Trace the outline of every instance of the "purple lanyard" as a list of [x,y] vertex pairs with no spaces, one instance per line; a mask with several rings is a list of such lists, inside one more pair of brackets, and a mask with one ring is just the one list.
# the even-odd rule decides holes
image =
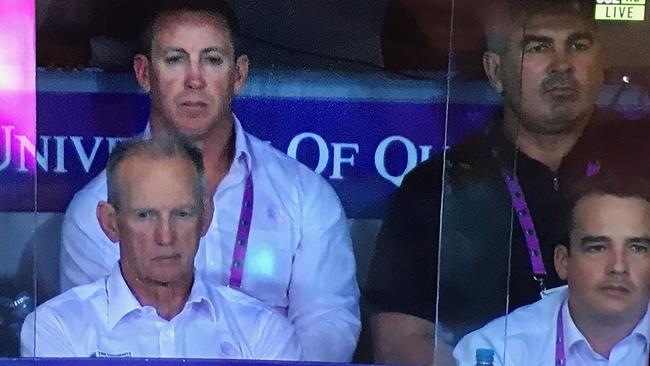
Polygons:
[[[538,282],[541,292],[546,290],[545,280],[547,275],[544,265],[538,237],[535,228],[523,191],[516,175],[502,163],[500,163],[500,171],[511,197],[512,205],[517,217],[524,236],[530,259],[533,275],[533,279]],[[499,161],[498,152],[494,148],[492,152],[495,158]]]
[[563,315],[562,312],[563,304],[560,308],[557,319],[556,341],[555,362],[555,366],[566,366],[566,359],[564,343]]
[[229,282],[229,287],[236,288],[240,288],[242,283],[245,260],[249,237],[253,210],[254,194],[252,172],[249,171],[246,180],[243,196],[239,220],[238,228],[235,240]]

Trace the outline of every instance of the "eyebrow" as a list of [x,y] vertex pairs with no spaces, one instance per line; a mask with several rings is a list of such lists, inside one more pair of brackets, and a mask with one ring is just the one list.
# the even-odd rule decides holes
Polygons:
[[[530,34],[528,35],[524,35],[521,44],[523,46],[530,43],[534,42],[547,43],[553,43],[554,39],[551,37],[539,35]],[[574,42],[578,40],[584,39],[592,43],[593,43],[595,38],[591,32],[577,32],[569,35],[566,40],[566,43],[570,43]]]
[[553,43],[553,39],[551,37],[536,35],[524,35],[521,44],[522,47],[528,44],[533,42],[548,43]]
[[[213,52],[217,52],[224,53],[228,50],[226,48],[222,47],[214,46],[216,47],[209,47],[201,50],[201,54],[202,54]],[[178,47],[168,47],[161,49],[162,53],[173,52],[177,52],[186,54],[188,53],[185,49]]]
[[628,243],[638,243],[650,245],[650,237],[635,237],[627,240]]
[[605,236],[585,236],[580,239],[580,243],[582,247],[588,243],[595,243],[593,242],[601,243],[605,243],[611,241],[609,237]]

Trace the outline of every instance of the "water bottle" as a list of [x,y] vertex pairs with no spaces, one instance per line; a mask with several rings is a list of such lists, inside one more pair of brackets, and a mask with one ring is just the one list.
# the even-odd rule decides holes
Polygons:
[[477,349],[476,350],[476,366],[493,366],[494,352],[492,349],[487,349],[479,348]]

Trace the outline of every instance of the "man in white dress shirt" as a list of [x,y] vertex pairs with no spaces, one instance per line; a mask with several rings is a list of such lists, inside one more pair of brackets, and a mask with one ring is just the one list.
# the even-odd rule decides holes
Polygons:
[[476,348],[494,349],[496,365],[566,365],[571,366],[590,365],[627,366],[647,364],[650,333],[650,188],[643,180],[623,179],[619,176],[612,178],[598,176],[586,179],[574,185],[579,191],[570,202],[570,245],[558,245],[555,251],[555,267],[560,277],[568,281],[568,288],[561,288],[535,303],[519,309],[464,337],[454,350],[454,356],[459,366],[474,365]]
[[108,202],[100,201],[97,207],[97,218],[106,236],[120,247],[120,259],[109,275],[90,284],[74,288],[45,303],[27,317],[21,336],[21,351],[23,356],[55,357],[171,357],[271,359],[300,360],[301,352],[297,336],[288,320],[260,301],[231,288],[206,284],[194,270],[194,260],[201,236],[205,234],[212,215],[211,199],[205,195],[205,175],[200,151],[189,144],[178,139],[132,140],[117,147],[110,157],[107,169],[108,181]]
[[[196,269],[208,283],[229,285],[261,300],[286,316],[295,328],[307,360],[330,361],[349,361],[355,348],[360,326],[355,264],[347,220],[336,194],[323,178],[298,162],[244,131],[240,122],[232,113],[231,106],[234,97],[244,86],[248,73],[248,57],[240,53],[238,41],[239,26],[230,9],[220,0],[160,1],[161,10],[155,13],[143,35],[143,52],[134,58],[135,76],[151,99],[149,127],[144,137],[173,133],[186,137],[202,150],[206,167],[207,189],[219,211],[213,218],[195,259]],[[92,282],[108,274],[119,256],[118,249],[107,240],[92,215],[98,202],[106,199],[106,174],[102,173],[77,193],[67,209],[62,229],[61,270],[61,285],[63,289]],[[251,207],[253,213],[247,218],[245,210]]]

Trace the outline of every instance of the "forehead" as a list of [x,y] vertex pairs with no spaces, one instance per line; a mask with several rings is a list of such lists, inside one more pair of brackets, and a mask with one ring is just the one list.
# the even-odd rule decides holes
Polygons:
[[197,12],[175,12],[164,14],[158,18],[154,25],[152,37],[152,45],[162,47],[188,47],[192,45],[199,45],[205,48],[212,47],[232,47],[231,33],[224,18],[207,13]]
[[521,20],[518,24],[510,28],[509,37],[511,41],[515,41],[519,40],[525,36],[540,36],[554,38],[567,38],[572,35],[579,34],[590,34],[595,40],[597,37],[597,30],[593,22],[584,18],[574,14],[560,13],[557,14],[550,13],[546,14],[537,14]]
[[611,195],[589,195],[580,199],[577,203],[573,212],[574,224],[574,233],[615,237],[629,237],[648,236],[650,233],[650,203],[641,198],[633,197],[619,197]]
[[128,157],[118,168],[118,176],[120,187],[120,202],[128,207],[159,207],[180,205],[190,203],[194,201],[193,188],[198,177],[196,171],[190,162],[179,157],[171,158],[149,158],[135,155]]

